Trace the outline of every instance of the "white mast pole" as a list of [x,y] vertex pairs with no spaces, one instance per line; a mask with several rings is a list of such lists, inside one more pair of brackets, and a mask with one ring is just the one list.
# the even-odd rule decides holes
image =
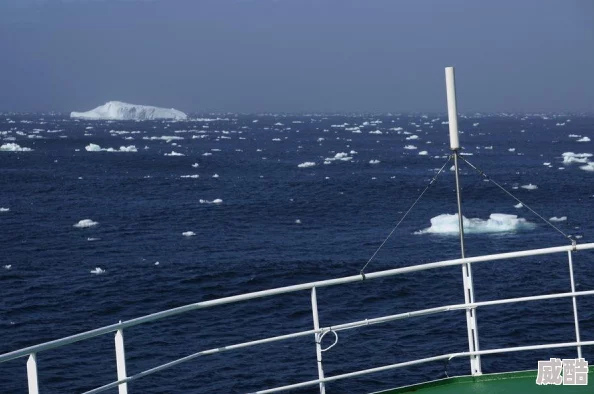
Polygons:
[[[461,257],[465,259],[464,232],[464,227],[462,211],[460,186],[458,157],[460,148],[458,126],[454,70],[452,66],[445,69],[448,111],[450,147],[453,152],[454,158],[457,201],[461,253]],[[469,352],[475,352],[480,350],[479,343],[476,312],[476,308],[468,308],[466,311],[467,329],[469,348]],[[467,263],[462,266],[465,304],[475,303],[472,272],[470,264]],[[472,375],[482,375],[480,355],[470,356],[471,371]]]

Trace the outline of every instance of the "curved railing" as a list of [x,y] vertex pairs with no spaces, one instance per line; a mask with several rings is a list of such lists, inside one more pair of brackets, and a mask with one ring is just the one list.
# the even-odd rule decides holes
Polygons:
[[[41,352],[110,333],[115,332],[116,367],[118,380],[85,392],[85,394],[99,393],[118,386],[119,394],[128,394],[127,383],[202,356],[299,337],[314,335],[316,351],[316,361],[319,379],[259,391],[256,393],[269,393],[309,386],[319,385],[320,393],[325,393],[325,383],[342,379],[424,363],[458,357],[475,357],[481,355],[554,348],[576,347],[581,358],[581,347],[594,345],[594,341],[581,341],[580,336],[576,297],[590,295],[594,295],[594,290],[575,291],[572,256],[574,251],[594,249],[594,243],[564,246],[496,254],[441,261],[353,276],[283,287],[195,303],[148,315],[33,346],[28,347],[0,355],[0,363],[27,356],[27,373],[29,394],[39,394],[36,355]],[[573,298],[573,306],[576,342],[568,342],[473,351],[445,354],[332,376],[324,376],[322,354],[326,349],[321,348],[321,338],[329,333],[397,320],[456,310],[473,310],[480,307],[548,299],[565,298]],[[444,267],[515,258],[560,253],[567,252],[571,287],[571,292],[530,296],[460,304],[455,304],[362,320],[326,327],[319,327],[316,288],[331,286],[398,275]],[[200,351],[127,377],[123,329],[195,310],[310,289],[314,325],[313,329]]]

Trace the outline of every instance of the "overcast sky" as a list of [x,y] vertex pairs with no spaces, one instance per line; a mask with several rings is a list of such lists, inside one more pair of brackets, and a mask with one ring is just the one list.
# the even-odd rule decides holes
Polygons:
[[88,110],[110,100],[177,108],[189,112],[229,111],[236,112],[370,111],[387,112],[445,112],[444,66],[456,65],[459,111],[558,111],[594,112],[594,0],[499,0],[495,1],[447,0],[338,0],[334,1],[314,0],[0,0],[0,111],[57,111]]

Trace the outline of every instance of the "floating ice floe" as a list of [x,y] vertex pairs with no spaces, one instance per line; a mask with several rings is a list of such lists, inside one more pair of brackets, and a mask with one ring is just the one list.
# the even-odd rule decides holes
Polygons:
[[516,149],[514,148],[509,148],[508,151],[511,152],[515,152]]
[[137,148],[133,145],[127,146],[122,146],[118,149],[117,150],[113,148],[101,148],[99,145],[91,143],[85,147],[85,150],[89,152],[102,152],[100,151],[109,152],[129,152],[133,153],[137,152]]
[[564,164],[577,163],[587,163],[589,158],[593,156],[591,153],[580,153],[568,152],[564,152],[562,155]]
[[530,183],[531,184],[523,185],[520,187],[527,190],[534,190],[538,189],[538,186]]
[[223,200],[221,199],[215,199],[211,201],[202,199],[201,199],[198,201],[202,204],[219,204],[223,203]]
[[429,154],[428,153],[427,151],[421,151],[417,154],[420,155],[424,156]]
[[0,146],[0,151],[9,152],[28,152],[33,151],[33,149],[25,147],[21,147],[21,146],[15,143],[7,143]]
[[516,208],[518,208],[518,209],[523,207],[523,204],[521,203],[519,203],[513,206]]
[[590,162],[583,166],[580,166],[579,168],[586,171],[594,172],[594,162]]
[[567,217],[566,216],[558,217],[554,216],[554,217],[549,218],[549,221],[553,222],[557,222],[566,221],[567,219]]
[[202,156],[212,156],[212,153],[208,152],[204,152]]
[[381,132],[383,131],[377,130],[373,131],[370,131],[369,134],[376,134],[380,135],[384,133]]
[[369,164],[379,164],[380,162],[379,160],[373,159],[369,161]]
[[419,138],[417,135],[411,135],[407,137],[406,136],[406,140],[415,140]]
[[0,213],[5,212],[11,211],[10,210],[10,208],[0,207]]
[[577,140],[577,142],[589,142],[591,141],[589,137],[585,136]]
[[409,150],[416,150],[417,148],[416,146],[412,145],[407,145],[403,148]]
[[97,267],[89,272],[92,274],[104,274],[106,271],[103,269],[99,267]]
[[[516,215],[494,213],[486,220],[478,218],[473,218],[469,219],[463,216],[464,232],[470,234],[493,233],[508,232],[527,229],[533,229],[535,225]],[[443,214],[432,218],[430,227],[416,232],[414,234],[459,234],[458,214]]]
[[78,228],[86,228],[95,226],[99,223],[89,219],[85,219],[81,220],[77,223],[73,225],[73,227]]
[[216,174],[212,175],[212,178],[219,178],[219,175],[215,173]]
[[169,152],[171,153],[165,153],[164,156],[185,156],[185,154],[174,151]]
[[298,165],[298,168],[307,168],[316,166],[316,163],[314,162],[305,162]]
[[187,231],[182,233],[183,236],[188,237],[195,236],[196,234],[192,231]]
[[72,118],[96,120],[146,120],[163,119],[186,120],[188,115],[178,110],[141,105],[135,105],[117,101],[110,101],[103,105],[86,112],[71,112],[70,117]]

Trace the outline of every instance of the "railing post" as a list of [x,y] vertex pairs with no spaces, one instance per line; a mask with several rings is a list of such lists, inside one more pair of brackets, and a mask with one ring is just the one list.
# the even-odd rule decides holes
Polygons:
[[[321,335],[320,333],[316,333],[315,336],[316,350],[316,354],[318,373],[319,379],[324,379],[324,374],[322,362]],[[317,303],[316,288],[312,287],[311,297],[314,329],[317,330],[320,328]],[[320,382],[319,385],[320,393],[325,394],[325,386],[324,382]]]
[[39,394],[38,380],[37,367],[36,353],[31,353],[28,358],[26,365],[27,365],[28,391],[29,394]]
[[[576,295],[572,296],[574,319],[576,339],[576,342],[580,343],[580,338],[579,321],[577,309],[577,301],[575,296]],[[572,255],[572,251],[568,251],[568,259],[570,278],[571,289],[572,293],[575,293],[575,286],[573,270]],[[578,358],[582,358],[582,354],[581,345],[577,345],[577,350]]]
[[[123,329],[118,329],[115,335],[115,349],[116,353],[117,373],[117,379],[120,380],[127,378],[125,355],[124,342]],[[123,383],[118,385],[119,394],[127,394],[127,383]]]

